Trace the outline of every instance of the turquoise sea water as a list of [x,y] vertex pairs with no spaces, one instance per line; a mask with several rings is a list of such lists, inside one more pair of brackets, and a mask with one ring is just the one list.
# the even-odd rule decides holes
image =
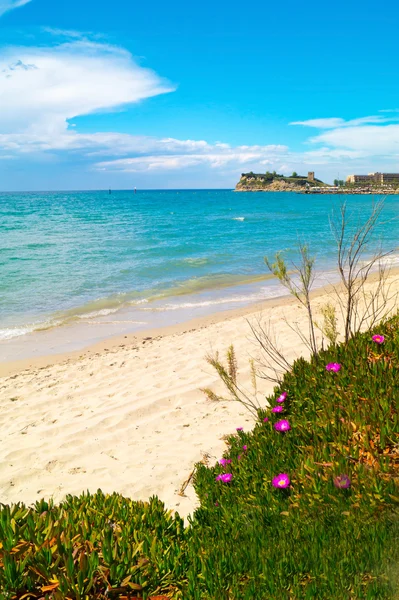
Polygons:
[[[88,320],[115,314],[127,307],[133,307],[144,314],[143,322],[151,326],[151,311],[172,312],[178,308],[194,309],[207,306],[209,310],[240,305],[283,293],[274,280],[269,278],[263,257],[279,250],[287,250],[287,257],[295,258],[295,246],[298,238],[308,242],[317,257],[317,267],[320,272],[330,272],[334,263],[334,245],[328,218],[333,206],[337,207],[343,196],[303,195],[291,193],[236,193],[225,190],[178,191],[124,191],[24,193],[0,193],[0,339],[10,339],[32,331],[79,320]],[[390,223],[379,226],[386,248],[397,247],[399,236],[399,223],[395,220],[399,207],[399,196],[387,196],[382,220]],[[373,201],[372,196],[348,196],[346,200],[351,212],[360,217],[369,211]]]

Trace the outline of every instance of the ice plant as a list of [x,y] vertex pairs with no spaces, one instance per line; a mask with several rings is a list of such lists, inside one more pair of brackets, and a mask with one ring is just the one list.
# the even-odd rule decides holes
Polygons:
[[283,412],[283,407],[279,405],[278,405],[274,407],[273,407],[271,412],[275,413],[279,413]]
[[334,486],[339,489],[347,489],[350,487],[351,483],[350,479],[347,475],[343,474],[335,477],[333,483],[334,481]]
[[385,340],[385,337],[382,335],[377,334],[377,335],[372,336],[372,341],[373,341],[378,344],[383,344]]
[[227,483],[231,481],[233,476],[232,475],[231,473],[223,473],[225,474],[221,474],[216,477],[216,481],[221,481],[225,483]]
[[280,489],[288,488],[290,484],[290,480],[287,474],[280,474],[275,477],[274,477],[272,481],[272,485],[276,488],[282,488]]
[[232,462],[231,459],[227,459],[223,458],[219,460],[219,464],[223,465],[221,466],[226,466],[226,465],[231,463]]
[[243,445],[243,447],[242,447],[245,452],[247,449],[247,445]]
[[243,431],[243,427],[240,427],[236,428],[237,432],[239,432]]
[[337,363],[328,363],[326,366],[326,370],[329,371],[336,372],[340,371],[341,367],[341,364]]
[[290,430],[290,425],[288,420],[282,419],[284,420],[277,421],[274,425],[274,427],[277,431],[282,432]]
[[283,392],[276,400],[276,401],[282,403],[280,402],[284,402],[287,397],[287,392]]
[[263,422],[267,422],[269,420],[268,417],[265,417],[263,420]]

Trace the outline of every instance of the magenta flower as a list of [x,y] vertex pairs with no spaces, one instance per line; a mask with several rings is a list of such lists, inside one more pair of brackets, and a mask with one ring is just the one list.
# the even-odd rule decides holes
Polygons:
[[278,476],[274,477],[272,481],[272,485],[276,488],[282,488],[280,489],[288,488],[290,485],[290,480],[287,474],[279,474]]
[[334,481],[334,486],[339,489],[347,489],[351,486],[351,482],[349,477],[347,475],[343,474],[344,475],[338,475],[338,476],[334,478],[333,483]]
[[329,371],[335,372],[339,372],[341,368],[341,364],[337,363],[330,363],[326,365],[326,370]]
[[287,392],[283,392],[276,400],[276,402],[280,402],[280,403],[284,402],[287,397]]
[[282,432],[290,430],[291,428],[288,420],[279,420],[281,421],[277,421],[274,425],[274,427],[277,431]]
[[221,481],[225,483],[227,483],[231,481],[233,476],[232,475],[231,473],[223,473],[225,474],[221,474],[216,477],[216,481]]
[[243,431],[243,427],[240,427],[236,428],[237,432],[239,432]]
[[273,407],[271,411],[271,412],[275,413],[279,413],[283,412],[283,407],[278,405],[274,407]]
[[373,341],[378,344],[383,344],[385,340],[385,337],[382,335],[377,334],[372,337],[372,341]]
[[238,455],[237,459],[238,458],[239,461],[241,459],[241,455]]
[[263,420],[263,422],[267,422],[269,420],[268,417],[265,417]]
[[242,447],[245,452],[247,449],[247,445],[243,445],[243,447]]
[[227,459],[223,458],[219,460],[219,464],[220,464],[224,467],[228,464],[230,464],[232,462],[231,459]]

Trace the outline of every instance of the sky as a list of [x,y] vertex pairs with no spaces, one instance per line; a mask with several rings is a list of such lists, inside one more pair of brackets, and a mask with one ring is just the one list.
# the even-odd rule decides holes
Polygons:
[[199,4],[180,1],[141,3],[128,0],[108,1],[0,0],[0,191],[92,189],[233,188],[242,172],[276,171],[284,174],[313,172],[327,183],[352,173],[399,172],[399,93],[397,34],[399,6],[391,0],[380,3],[336,0],[333,4],[313,0],[267,3],[256,0],[246,6],[233,0],[202,0]]

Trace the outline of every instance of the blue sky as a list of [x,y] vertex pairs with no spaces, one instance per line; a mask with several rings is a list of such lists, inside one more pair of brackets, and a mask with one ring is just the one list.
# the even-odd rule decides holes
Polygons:
[[275,3],[254,2],[247,6],[229,1],[190,3],[177,1],[142,3],[120,0],[116,3],[70,0],[66,3],[43,0],[0,0],[0,189],[13,190],[133,188],[233,187],[241,172],[275,170],[286,173],[313,170],[327,182],[354,172],[399,171],[399,123],[397,26],[399,10],[393,2],[381,3],[336,1],[333,6],[314,1]]

